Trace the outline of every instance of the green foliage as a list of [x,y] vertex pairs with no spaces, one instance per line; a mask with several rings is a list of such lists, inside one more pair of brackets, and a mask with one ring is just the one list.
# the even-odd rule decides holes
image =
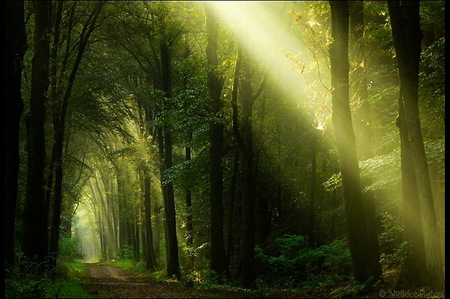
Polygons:
[[257,248],[256,255],[259,260],[262,274],[260,278],[266,284],[284,288],[301,287],[305,289],[316,290],[332,285],[341,280],[351,272],[351,261],[348,246],[345,240],[337,240],[330,244],[321,246],[317,248],[312,248],[308,247],[308,241],[306,237],[297,235],[286,235],[276,239],[271,247],[266,250],[271,253],[265,253],[261,248]]
[[133,260],[135,256],[134,249],[133,245],[122,244],[121,249],[118,249],[119,253],[116,255],[122,260]]
[[385,212],[380,215],[381,228],[381,232],[379,234],[379,245],[382,252],[389,253],[393,253],[396,246],[401,243],[401,238],[403,231],[403,229],[394,215],[393,215],[388,212]]
[[358,296],[358,295],[363,289],[364,285],[356,281],[351,284],[341,287],[334,289],[329,295],[333,298],[350,298]]
[[387,253],[384,253],[384,252],[380,254],[380,260],[383,270],[389,269],[396,268],[400,269],[402,266],[407,257],[410,253],[410,243],[407,241],[405,241],[396,245],[395,245],[391,252]]
[[82,259],[83,255],[79,252],[78,247],[80,241],[77,237],[73,237],[62,235],[61,236],[59,242],[59,259],[60,259],[67,262],[73,262],[78,259]]
[[237,294],[241,297],[245,297],[247,295],[256,294],[258,291],[240,287],[233,284],[218,284],[218,277],[216,272],[210,269],[206,269],[189,277],[188,278],[188,282],[191,281],[197,282],[194,285],[195,290],[203,297],[206,292],[212,297],[236,297],[232,294]]
[[51,277],[54,272],[49,270],[45,262],[40,263],[26,258],[23,254],[19,254],[19,262],[17,268],[7,268],[5,272],[5,292],[6,298],[42,298],[55,297],[58,291],[58,289]]

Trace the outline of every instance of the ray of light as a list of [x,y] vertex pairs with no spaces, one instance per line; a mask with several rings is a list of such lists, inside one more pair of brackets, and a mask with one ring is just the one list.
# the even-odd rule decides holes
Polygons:
[[[309,84],[302,73],[302,66],[311,64],[313,60],[299,38],[293,35],[290,31],[290,24],[286,18],[288,2],[280,2],[280,4],[241,1],[216,1],[212,2],[207,2],[215,11],[222,21],[238,40],[240,44],[245,47],[255,62],[259,63],[269,74],[276,83],[279,89],[290,92],[296,92],[301,91],[307,88]],[[299,65],[299,60],[292,59],[289,53],[295,53],[301,59],[302,65]],[[272,4],[271,8],[276,8],[269,11],[266,9]]]

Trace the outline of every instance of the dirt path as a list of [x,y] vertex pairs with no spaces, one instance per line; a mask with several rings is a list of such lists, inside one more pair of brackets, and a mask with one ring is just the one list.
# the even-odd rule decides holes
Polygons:
[[95,264],[87,264],[88,276],[86,279],[85,288],[89,295],[99,295],[102,297],[107,292],[109,298],[192,298],[188,293],[181,283],[173,282],[158,282],[150,278],[137,276],[119,267]]

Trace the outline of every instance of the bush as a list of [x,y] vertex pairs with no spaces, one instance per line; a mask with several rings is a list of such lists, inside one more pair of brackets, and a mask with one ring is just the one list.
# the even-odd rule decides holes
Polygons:
[[286,288],[290,288],[301,287],[307,289],[317,289],[332,285],[341,280],[351,272],[351,260],[347,242],[344,240],[337,240],[330,244],[315,248],[308,247],[308,241],[306,237],[295,235],[286,235],[280,238],[277,238],[271,248],[267,248],[270,253],[266,254],[262,249],[257,248],[256,253],[257,258],[260,264],[262,274],[260,278],[264,283],[277,287]]
[[134,260],[135,258],[135,254],[133,245],[122,244],[121,248],[119,249],[118,250],[118,254],[115,255],[120,259],[127,260]]
[[59,259],[60,259],[66,262],[73,262],[77,260],[78,259],[82,259],[83,255],[78,251],[80,239],[73,237],[61,235],[59,242]]
[[48,298],[55,297],[58,292],[57,287],[51,277],[53,273],[46,268],[46,262],[41,263],[27,259],[20,253],[18,265],[16,268],[7,268],[5,271],[5,298]]

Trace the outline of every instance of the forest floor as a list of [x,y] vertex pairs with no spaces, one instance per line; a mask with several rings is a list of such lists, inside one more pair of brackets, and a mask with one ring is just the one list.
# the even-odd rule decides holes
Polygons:
[[[222,290],[218,291],[206,290],[195,290],[195,288],[188,288],[183,283],[175,281],[161,281],[157,280],[153,277],[136,274],[117,266],[101,264],[102,263],[86,263],[87,274],[83,279],[84,290],[90,298],[299,298],[312,297],[302,294],[287,292],[277,292],[277,294],[263,294],[256,292],[244,292],[241,290]],[[316,297],[324,297],[322,296],[313,296]]]
[[[183,283],[171,280],[160,281],[153,277],[136,274],[117,266],[99,263],[86,263],[87,275],[83,278],[84,289],[89,297],[94,298],[330,298],[337,289],[344,289],[351,288],[351,282],[349,281],[320,292],[311,294],[300,290],[294,291],[279,291],[267,293],[255,292],[244,292],[241,290],[227,290],[223,289],[214,291],[210,290],[198,290],[188,287]],[[361,297],[370,298],[383,297],[379,290],[373,290]],[[391,289],[386,281],[382,288]],[[380,290],[387,294],[387,291]]]
[[180,282],[166,282],[168,281],[159,282],[152,278],[139,276],[121,268],[115,266],[96,264],[85,264],[89,274],[85,278],[85,282],[84,287],[87,293],[96,297],[117,298],[192,298],[185,287]]

